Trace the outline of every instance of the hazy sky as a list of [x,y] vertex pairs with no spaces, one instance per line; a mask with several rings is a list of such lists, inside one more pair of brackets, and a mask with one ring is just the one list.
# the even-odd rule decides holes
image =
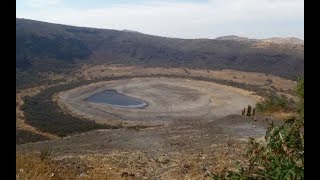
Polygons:
[[170,37],[189,38],[214,38],[226,35],[234,35],[243,36],[251,38],[284,37],[288,37],[292,36],[304,39],[304,0],[85,0],[16,0],[16,17],[70,25],[122,30],[124,29],[133,30],[148,34]]

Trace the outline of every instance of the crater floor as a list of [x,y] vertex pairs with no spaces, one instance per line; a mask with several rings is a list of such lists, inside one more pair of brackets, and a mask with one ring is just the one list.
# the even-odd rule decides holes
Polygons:
[[[244,161],[243,154],[245,146],[245,139],[249,137],[259,138],[265,135],[267,123],[262,117],[257,117],[257,122],[248,117],[240,117],[241,110],[249,104],[253,106],[259,98],[251,92],[241,89],[209,82],[177,78],[162,78],[138,78],[99,82],[79,87],[63,92],[58,93],[54,98],[63,109],[67,112],[106,124],[139,125],[159,125],[155,127],[138,128],[102,129],[74,135],[55,140],[24,144],[17,146],[17,152],[24,154],[32,152],[45,152],[49,150],[54,161],[58,162],[70,169],[70,163],[74,164],[77,168],[78,177],[85,175],[92,179],[120,179],[130,174],[137,179],[211,179],[207,175],[213,172],[220,172],[226,167],[233,167],[234,161]],[[84,100],[90,96],[106,90],[114,90],[125,95],[148,102],[148,106],[141,108],[121,108],[98,103],[91,103]],[[80,171],[78,167],[85,169]]]
[[[220,117],[232,114],[240,114],[241,110],[249,104],[253,106],[259,98],[251,92],[247,91],[241,89],[209,82],[177,78],[137,78],[121,80],[105,81],[82,86],[68,91],[62,92],[58,94],[58,102],[65,110],[75,115],[84,117],[100,123],[130,125],[162,125],[170,123],[178,119],[187,117],[192,118],[211,119],[215,117]],[[85,101],[85,99],[95,94],[107,90],[115,90],[120,93],[147,102],[148,106],[140,108],[130,108],[116,107],[100,103],[96,103]]]

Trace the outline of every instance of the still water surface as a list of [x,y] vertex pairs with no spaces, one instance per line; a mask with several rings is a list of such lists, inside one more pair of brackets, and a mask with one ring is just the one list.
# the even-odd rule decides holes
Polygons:
[[93,95],[84,100],[87,101],[97,103],[101,103],[118,107],[122,107],[135,108],[147,106],[147,103],[138,99],[121,94],[114,90],[106,90],[101,92],[100,92]]

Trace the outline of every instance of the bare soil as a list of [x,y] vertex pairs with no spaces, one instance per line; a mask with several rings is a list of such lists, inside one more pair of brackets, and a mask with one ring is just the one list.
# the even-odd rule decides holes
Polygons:
[[252,85],[256,85],[263,86],[260,88],[267,88],[272,89],[271,85],[275,87],[279,90],[287,91],[289,90],[293,90],[297,82],[291,80],[268,74],[264,73],[239,71],[227,69],[219,70],[203,70],[199,69],[177,68],[163,68],[159,67],[155,68],[150,68],[138,66],[111,65],[83,65],[79,70],[79,71],[75,73],[74,77],[80,79],[97,79],[105,77],[112,77],[130,75],[150,75],[154,74],[159,75],[161,74],[166,75],[181,75],[197,77],[211,77],[219,79],[228,80],[240,83]]
[[[235,161],[246,162],[243,156],[248,136],[260,139],[265,135],[267,124],[264,117],[258,115],[255,122],[252,118],[240,116],[241,110],[249,104],[253,105],[260,98],[251,92],[237,88],[206,82],[187,79],[167,78],[137,78],[129,80],[123,80],[95,83],[57,94],[53,98],[67,113],[71,113],[76,116],[83,116],[101,123],[116,124],[122,123],[125,128],[99,130],[78,134],[58,139],[44,132],[40,132],[32,127],[28,127],[23,120],[23,112],[20,108],[23,103],[22,96],[36,94],[37,89],[24,90],[17,94],[17,128],[28,130],[52,137],[52,140],[17,145],[17,179],[36,178],[45,179],[210,179],[210,174],[220,172],[226,169],[235,169]],[[134,67],[106,66],[94,67],[88,66],[73,77],[81,80],[81,78],[94,79],[132,74],[165,73],[177,73],[206,75],[239,82],[258,85],[264,88],[273,85],[278,89],[282,88],[286,90],[293,89],[295,82],[276,77],[263,74],[232,71],[203,71],[183,69],[147,68]],[[84,102],[83,99],[97,92],[111,87],[121,93],[135,97],[150,103],[145,109],[129,110],[103,106]],[[49,152],[49,158],[45,160],[40,158],[45,152]]]
[[68,137],[58,140],[46,141],[21,145],[17,147],[18,152],[22,153],[31,152],[39,152],[49,150],[53,159],[66,161],[71,159],[85,164],[87,168],[81,172],[79,172],[77,177],[84,173],[89,177],[118,179],[122,179],[127,175],[133,175],[135,179],[200,179],[205,178],[208,174],[221,171],[225,168],[232,169],[236,161],[242,162],[246,160],[242,156],[246,140],[249,136],[258,138],[264,135],[266,128],[266,122],[262,119],[255,121],[250,118],[242,117],[238,115],[229,115],[228,117],[213,119],[209,121],[198,119],[180,119],[167,126],[160,126],[151,128],[139,129],[98,130]]
[[[167,124],[179,118],[186,117],[190,117],[202,119],[210,119],[217,116],[221,117],[230,114],[240,114],[241,110],[249,104],[253,107],[260,97],[251,92],[229,86],[219,85],[214,83],[208,82],[177,78],[135,78],[124,80],[106,81],[83,86],[64,92],[60,92],[56,97],[60,106],[68,112],[101,123],[109,124],[134,125],[160,125]],[[148,106],[141,108],[121,108],[103,104],[87,102],[85,99],[92,95],[102,91],[111,89],[141,100],[148,103]]]

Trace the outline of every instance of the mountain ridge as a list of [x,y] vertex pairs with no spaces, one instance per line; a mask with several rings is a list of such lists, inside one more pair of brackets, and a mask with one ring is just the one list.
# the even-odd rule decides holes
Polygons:
[[63,70],[65,66],[73,66],[80,63],[107,64],[115,64],[134,65],[150,67],[178,67],[208,69],[230,69],[246,71],[263,72],[290,78],[296,78],[303,74],[304,60],[304,44],[289,44],[255,41],[229,41],[213,39],[184,39],[163,37],[128,31],[124,31],[105,29],[80,27],[65,25],[16,18],[16,68],[22,71],[26,70],[41,71],[52,71]]
[[244,41],[262,42],[278,43],[281,44],[304,44],[304,40],[294,37],[274,37],[262,39],[258,39],[254,38],[252,39],[245,37],[243,37],[235,35],[228,35],[226,36],[222,36],[214,39],[219,40]]
[[[81,26],[69,25],[57,23],[48,22],[36,20],[27,19],[23,18],[16,18],[16,20],[21,21],[31,21],[41,23],[45,23],[53,25],[63,26],[67,26],[75,28],[84,28],[94,30],[106,30],[123,32],[136,33],[141,34],[158,37],[174,39],[191,40],[233,40],[231,39],[237,40],[242,39],[240,40],[257,41],[265,41],[274,42],[276,43],[280,41],[278,40],[290,40],[299,41],[299,45],[300,43],[304,43],[304,40],[301,39],[296,37],[280,37],[260,38],[252,38],[244,37],[236,35],[225,35],[214,38],[186,38],[172,37],[168,37],[164,36],[147,34],[139,31],[128,29],[119,30],[113,29],[104,28],[90,27]],[[295,42],[291,42],[294,43],[295,45]]]

